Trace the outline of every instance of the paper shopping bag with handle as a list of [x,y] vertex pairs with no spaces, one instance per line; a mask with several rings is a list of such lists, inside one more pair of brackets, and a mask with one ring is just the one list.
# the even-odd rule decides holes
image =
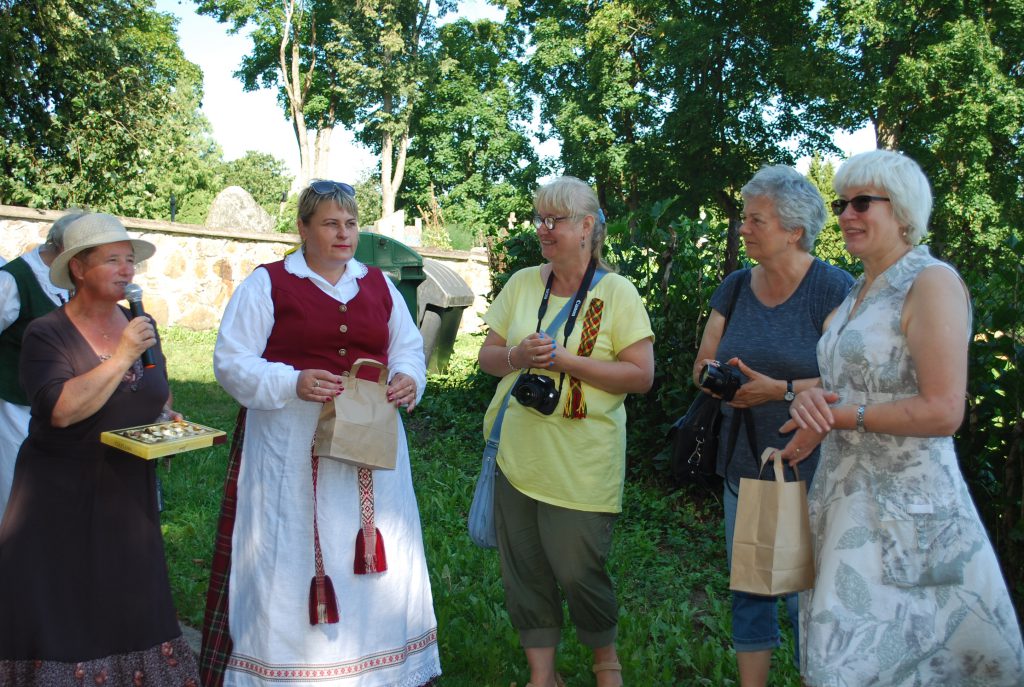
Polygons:
[[[775,470],[776,478],[772,480],[741,478],[734,533],[730,580],[730,590],[773,596],[791,593],[811,588],[814,584],[813,554],[808,513],[806,484],[796,473],[796,481],[786,482],[783,468],[780,461]],[[766,448],[761,457],[761,473],[770,457],[780,449]]]
[[[396,464],[397,434],[397,410],[386,399],[388,368],[379,362],[361,357],[354,364],[345,380],[343,392],[323,405],[318,423],[314,450],[318,456],[344,462],[371,469],[394,469]],[[371,381],[357,377],[361,367],[372,367],[379,370],[378,380]]]

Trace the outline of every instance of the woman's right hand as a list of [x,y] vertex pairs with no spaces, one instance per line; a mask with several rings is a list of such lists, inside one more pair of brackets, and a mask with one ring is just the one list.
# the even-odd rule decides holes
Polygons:
[[715,398],[719,398],[721,397],[715,394],[705,387],[700,384],[699,377],[700,371],[708,366],[715,367],[719,367],[719,363],[716,359],[705,358],[700,361],[699,367],[695,366],[696,370],[694,376],[694,382],[700,391]]
[[297,396],[302,400],[313,402],[324,403],[339,395],[344,389],[344,377],[332,373],[321,369],[307,369],[300,372],[296,385]]

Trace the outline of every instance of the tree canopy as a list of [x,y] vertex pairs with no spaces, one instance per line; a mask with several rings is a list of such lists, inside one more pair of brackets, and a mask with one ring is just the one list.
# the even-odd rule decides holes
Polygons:
[[[168,202],[162,191],[172,182],[163,174],[178,162],[218,153],[198,108],[201,95],[201,74],[196,66],[185,60],[176,40],[174,18],[155,12],[147,0],[56,0],[46,3],[10,0],[0,15],[0,99],[5,115],[0,122],[0,200],[6,203],[101,206],[127,214],[146,215]],[[201,172],[187,164],[175,168],[178,178],[202,176]]]

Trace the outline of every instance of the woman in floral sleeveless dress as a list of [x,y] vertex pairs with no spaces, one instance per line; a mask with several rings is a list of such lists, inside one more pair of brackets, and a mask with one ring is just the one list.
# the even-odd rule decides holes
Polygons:
[[782,429],[800,428],[780,457],[792,463],[823,439],[820,467],[808,498],[817,576],[815,588],[800,595],[801,670],[806,685],[833,687],[859,685],[1024,685],[1024,654],[1018,622],[999,565],[958,466],[951,435],[963,421],[971,314],[966,288],[956,272],[917,244],[925,234],[932,201],[926,178],[913,160],[892,151],[874,151],[850,158],[837,173],[834,184],[840,199],[833,203],[848,251],[864,263],[864,273],[836,314],[817,347],[823,387],[800,393],[791,406],[792,421]]

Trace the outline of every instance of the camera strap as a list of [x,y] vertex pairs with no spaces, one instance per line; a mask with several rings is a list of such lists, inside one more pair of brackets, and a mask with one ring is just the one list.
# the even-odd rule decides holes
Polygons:
[[[589,264],[572,301],[568,302],[558,314],[548,328],[548,333],[554,340],[554,334],[557,329],[557,324],[563,316],[567,317],[564,330],[563,347],[567,346],[568,339],[574,327],[579,312],[588,292],[596,270],[596,260],[592,259]],[[547,310],[554,278],[554,272],[553,267],[547,280],[541,303],[538,312],[538,322],[536,331],[540,332],[543,318]],[[558,393],[560,397],[564,382],[565,375],[563,371],[559,378]]]
[[[605,269],[596,270],[596,261],[591,261],[590,265],[575,299],[565,304],[545,330],[553,339],[561,323],[569,317],[574,305],[576,313],[572,315],[572,323],[567,322],[566,335],[566,341],[571,330],[587,292],[595,287],[607,273]],[[486,442],[485,453],[492,452],[496,457],[504,415],[508,406],[512,386],[505,395]],[[552,274],[548,279],[539,315],[541,321],[546,311],[553,279]],[[564,373],[559,386],[559,395],[561,392],[561,384],[564,379]],[[540,320],[536,329],[540,332]]]
[[[581,281],[573,300],[565,305],[570,309],[566,311],[565,307],[556,317],[554,322],[548,327],[549,333],[554,339],[554,331],[557,327],[557,323],[567,312],[567,317],[564,331],[563,348],[567,343],[568,338],[574,327],[579,312],[589,290],[596,270],[596,260],[592,259],[589,263],[586,271]],[[538,312],[538,323],[535,331],[540,332],[543,318],[547,311],[549,301],[554,278],[553,268],[547,280],[541,303]]]

